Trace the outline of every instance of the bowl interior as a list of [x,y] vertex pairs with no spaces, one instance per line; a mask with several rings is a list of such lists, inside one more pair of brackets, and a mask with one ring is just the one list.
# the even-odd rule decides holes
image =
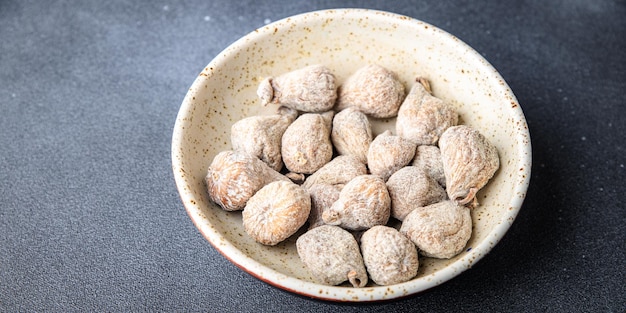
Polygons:
[[[407,17],[385,12],[355,9],[312,12],[284,19],[258,29],[234,43],[215,58],[197,77],[183,101],[175,126],[172,147],[173,170],[181,198],[192,221],[217,250],[242,269],[271,284],[290,291],[322,299],[345,301],[364,301],[394,298],[422,291],[454,277],[485,255],[500,239],[512,223],[522,203],[528,185],[530,172],[530,139],[525,119],[514,95],[496,70],[476,52],[457,38],[429,24]],[[314,283],[295,252],[295,235],[277,246],[269,247],[254,242],[243,230],[240,212],[226,212],[209,200],[203,180],[209,164],[218,152],[230,149],[230,126],[243,117],[275,113],[276,106],[261,107],[255,90],[263,77],[274,76],[312,64],[323,64],[331,69],[340,83],[353,72],[369,63],[376,63],[396,72],[408,90],[419,76],[430,80],[434,95],[453,103],[460,115],[460,123],[475,127],[498,148],[501,166],[492,180],[479,194],[480,206],[473,210],[473,234],[466,251],[448,261],[420,257],[420,269],[416,278],[404,284],[382,287],[373,285],[360,289],[343,286],[325,286]],[[374,134],[393,128],[394,119],[373,121]]]

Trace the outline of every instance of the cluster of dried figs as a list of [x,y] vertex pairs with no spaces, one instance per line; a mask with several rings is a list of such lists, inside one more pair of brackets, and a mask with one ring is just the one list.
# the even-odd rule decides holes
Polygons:
[[[242,210],[243,229],[256,241],[265,245],[277,245],[308,224],[307,230],[296,240],[297,252],[314,279],[322,284],[337,285],[348,281],[353,287],[364,287],[369,279],[379,285],[389,285],[407,281],[416,276],[419,265],[418,254],[435,258],[450,258],[462,252],[472,233],[471,209],[477,205],[476,194],[491,178],[499,167],[498,151],[486,138],[473,128],[458,124],[458,114],[450,104],[434,96],[426,79],[418,78],[408,92],[396,73],[376,64],[365,66],[355,72],[339,87],[331,71],[323,65],[313,65],[263,80],[256,91],[263,105],[275,104],[279,107],[274,115],[246,117],[231,126],[231,150],[219,153],[208,168],[206,183],[210,198],[225,210],[232,211]],[[373,136],[370,119],[396,117],[395,134],[389,131]]]

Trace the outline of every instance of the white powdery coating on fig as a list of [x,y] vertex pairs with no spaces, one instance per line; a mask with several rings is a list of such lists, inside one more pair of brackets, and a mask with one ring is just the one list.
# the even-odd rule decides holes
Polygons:
[[335,81],[335,77],[328,68],[322,65],[313,65],[299,69],[274,77],[268,77],[261,82],[257,90],[257,94],[261,100],[261,104],[265,106],[270,103],[286,106],[304,112],[322,112],[331,110],[337,97],[337,87]]
[[309,229],[317,227],[325,224],[322,218],[323,212],[331,208],[334,202],[338,200],[342,186],[336,185],[320,184],[316,184],[307,189],[311,198],[311,211],[308,219],[309,225]]
[[288,178],[269,167],[266,163],[255,157],[241,152],[231,151],[224,151],[216,155],[208,169],[205,181],[210,199],[219,205],[225,210],[230,211],[242,210],[245,206],[248,200],[260,189],[268,183],[279,180],[283,180],[288,181]]
[[302,186],[306,189],[308,189],[317,184],[341,185],[342,187],[355,177],[362,175],[367,174],[367,167],[354,156],[350,155],[340,155],[333,159],[307,178],[306,179]]
[[448,103],[430,94],[430,84],[424,79],[418,79],[418,81],[412,88],[399,109],[396,124],[396,131],[399,136],[409,139],[419,145],[431,145],[436,144],[443,132],[448,128],[458,123],[458,114],[454,108]]
[[363,163],[367,163],[367,154],[370,144],[373,139],[371,125],[367,116],[363,113],[354,108],[346,108],[335,115],[333,121],[333,125],[331,133],[331,139],[335,148],[340,155],[353,155]]
[[321,114],[313,113],[306,113],[301,115],[287,128],[282,137],[282,141],[281,152],[285,166],[290,172],[309,174],[313,173],[326,164],[332,159],[333,151],[330,135],[332,124],[333,111],[329,111]]
[[413,210],[419,207],[425,206],[445,200],[447,197],[445,189],[432,178],[421,168],[413,166],[406,166],[393,174],[386,183],[391,199],[391,215],[395,218],[401,221]]
[[309,230],[298,238],[296,242],[297,251],[300,258],[311,274],[314,280],[320,283],[328,285],[338,285],[348,280],[354,287],[365,287],[368,281],[368,277],[358,243],[351,233],[339,227],[330,225],[323,225]]
[[379,176],[373,175],[362,175],[356,177],[346,184],[341,191],[339,198],[330,209],[324,211],[322,216],[324,223],[331,225],[337,225],[343,228],[351,230],[362,230],[367,229],[376,225],[383,225],[388,222],[390,215],[390,210],[391,200],[386,186],[384,182]]
[[495,146],[488,141],[485,137],[476,130],[467,125],[460,125],[448,128],[441,137],[439,144],[441,152],[443,167],[446,179],[447,192],[450,199],[455,201],[460,204],[469,204],[473,206],[477,205],[476,194],[480,189],[484,187],[493,176],[499,167],[499,161],[498,152]]
[[428,175],[437,181],[442,187],[446,188],[445,174],[443,168],[443,164],[440,150],[437,146],[425,145],[419,145],[417,149],[416,153],[411,165],[419,167],[424,169]]
[[297,117],[297,111],[282,106],[278,114],[263,116],[253,116],[242,119],[233,124],[231,128],[231,143],[234,150],[243,152],[259,158],[276,171],[280,171],[283,166],[281,151],[282,136],[287,128]]
[[454,257],[463,251],[471,236],[472,230],[472,220],[469,207],[458,205],[453,201],[444,201],[435,204],[415,209],[408,214],[401,225],[400,232],[409,238],[417,247],[420,254],[429,257],[447,259]]
[[371,280],[380,285],[391,285],[405,282],[416,276],[419,265],[418,255],[417,250],[413,242],[394,228],[380,225],[372,227],[363,233],[361,237],[361,250],[365,266],[370,276]]
[[395,172],[410,163],[415,154],[417,145],[411,141],[398,136],[392,135],[390,131],[385,131],[374,139],[370,145],[367,156],[369,169],[372,174],[382,177],[385,181]]
[[368,115],[377,118],[388,118],[396,116],[399,108],[405,96],[405,87],[399,79],[396,73],[376,64],[373,64],[362,67],[350,76],[346,80],[339,88],[336,108],[340,111],[348,107],[354,107]]
[[311,200],[309,194],[301,187],[291,182],[285,181],[276,181],[266,185],[254,194],[249,200],[242,213],[243,226],[246,232],[256,241],[265,245],[276,245],[294,234],[298,229],[304,225],[308,218],[311,208]]

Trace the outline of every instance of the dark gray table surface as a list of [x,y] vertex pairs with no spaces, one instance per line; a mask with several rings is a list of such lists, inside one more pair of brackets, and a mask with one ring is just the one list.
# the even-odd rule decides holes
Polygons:
[[[0,311],[110,311],[307,312],[462,311],[485,312],[626,312],[626,186],[626,121],[626,4],[623,0],[521,1],[256,1],[1,1],[0,13]],[[499,70],[518,98],[529,124],[533,147],[532,178],[525,203],[511,229],[494,250],[469,270],[445,284],[406,299],[365,305],[328,303],[297,296],[264,283],[235,267],[212,247],[193,226],[178,196],[171,168],[170,150],[172,130],[181,101],[196,76],[219,52],[240,37],[269,22],[306,11],[341,7],[361,7],[390,11],[422,20],[452,33],[476,49]]]

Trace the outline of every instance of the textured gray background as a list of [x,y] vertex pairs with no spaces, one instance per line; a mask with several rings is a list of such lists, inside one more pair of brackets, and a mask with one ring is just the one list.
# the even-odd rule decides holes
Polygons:
[[[0,311],[198,311],[221,312],[265,311],[356,312],[403,311],[419,312],[464,311],[495,312],[509,311],[626,312],[625,150],[626,4],[623,0],[575,1],[386,1],[240,1],[0,1]],[[339,7],[365,7],[400,13],[434,24],[470,44],[498,69],[518,97],[530,126],[534,156],[531,184],[524,206],[510,231],[489,255],[457,278],[421,294],[397,301],[364,305],[326,303],[297,296],[268,285],[239,270],[213,249],[192,225],[177,194],[170,165],[171,134],[178,108],[187,90],[201,69],[228,44],[270,21],[312,10]]]

